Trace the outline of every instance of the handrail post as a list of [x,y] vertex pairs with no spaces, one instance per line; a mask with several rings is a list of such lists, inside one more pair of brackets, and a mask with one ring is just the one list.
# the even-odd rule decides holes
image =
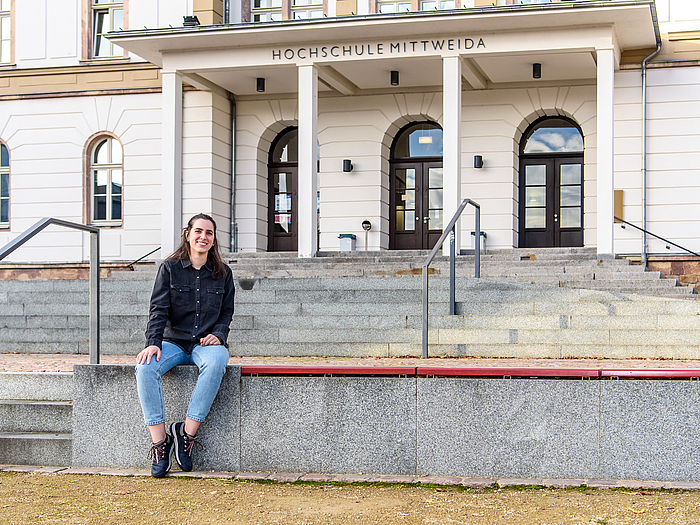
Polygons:
[[428,263],[423,265],[422,274],[422,280],[423,288],[422,292],[423,308],[422,331],[422,357],[427,360],[428,357],[428,303],[429,305],[428,296],[428,280],[429,276],[428,269]]
[[450,304],[450,315],[456,315],[456,295],[455,290],[456,286],[455,281],[455,235],[455,230],[456,226],[453,226],[450,235]]
[[480,232],[480,207],[475,207],[475,278],[480,278]]
[[90,364],[99,364],[100,360],[100,343],[99,339],[100,321],[100,306],[99,302],[100,288],[99,239],[99,231],[90,232],[89,288],[90,289],[89,308],[89,360]]
[[423,277],[422,282],[423,319],[422,326],[422,354],[423,358],[428,358],[428,273],[430,264],[445,241],[448,234],[450,235],[450,315],[456,315],[455,283],[456,233],[456,223],[468,203],[476,208],[475,221],[476,236],[477,242],[475,253],[475,277],[480,278],[480,205],[470,199],[464,199],[453,216],[445,227],[440,237],[431,251],[422,268],[422,273]]

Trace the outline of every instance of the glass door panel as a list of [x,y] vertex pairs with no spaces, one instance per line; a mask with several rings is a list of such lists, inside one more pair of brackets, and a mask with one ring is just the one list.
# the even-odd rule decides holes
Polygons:
[[394,206],[395,210],[395,222],[397,231],[414,231],[416,228],[416,172],[415,168],[397,168],[395,171],[395,202]]

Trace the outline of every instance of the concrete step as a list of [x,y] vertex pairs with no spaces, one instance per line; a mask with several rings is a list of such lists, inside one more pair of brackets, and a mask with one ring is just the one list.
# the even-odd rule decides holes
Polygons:
[[70,466],[72,458],[72,433],[40,432],[33,433],[21,432],[0,432],[0,464],[59,466]]
[[72,406],[70,401],[44,401],[22,400],[0,400],[0,432],[37,432],[44,433],[49,432],[70,433],[72,429]]

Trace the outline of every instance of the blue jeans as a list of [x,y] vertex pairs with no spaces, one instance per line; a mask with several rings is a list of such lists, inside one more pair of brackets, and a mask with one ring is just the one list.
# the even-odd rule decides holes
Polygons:
[[199,370],[199,376],[191,397],[187,413],[187,417],[200,423],[204,421],[218,392],[229,358],[228,350],[223,345],[195,346],[190,356],[177,345],[163,341],[160,361],[156,361],[155,354],[151,359],[150,364],[136,364],[137,389],[146,425],[150,426],[165,423],[165,411],[161,380],[162,376],[176,365],[185,364],[196,364]]

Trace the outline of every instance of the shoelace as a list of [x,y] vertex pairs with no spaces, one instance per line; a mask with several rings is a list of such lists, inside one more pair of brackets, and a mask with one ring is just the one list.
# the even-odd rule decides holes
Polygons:
[[195,446],[198,451],[203,451],[203,445],[194,437],[190,437],[187,435],[183,435],[185,445],[184,450],[186,454],[191,455],[192,451]]
[[165,440],[159,444],[153,444],[147,456],[148,459],[153,459],[156,463],[165,457],[165,451],[167,443],[167,440]]

